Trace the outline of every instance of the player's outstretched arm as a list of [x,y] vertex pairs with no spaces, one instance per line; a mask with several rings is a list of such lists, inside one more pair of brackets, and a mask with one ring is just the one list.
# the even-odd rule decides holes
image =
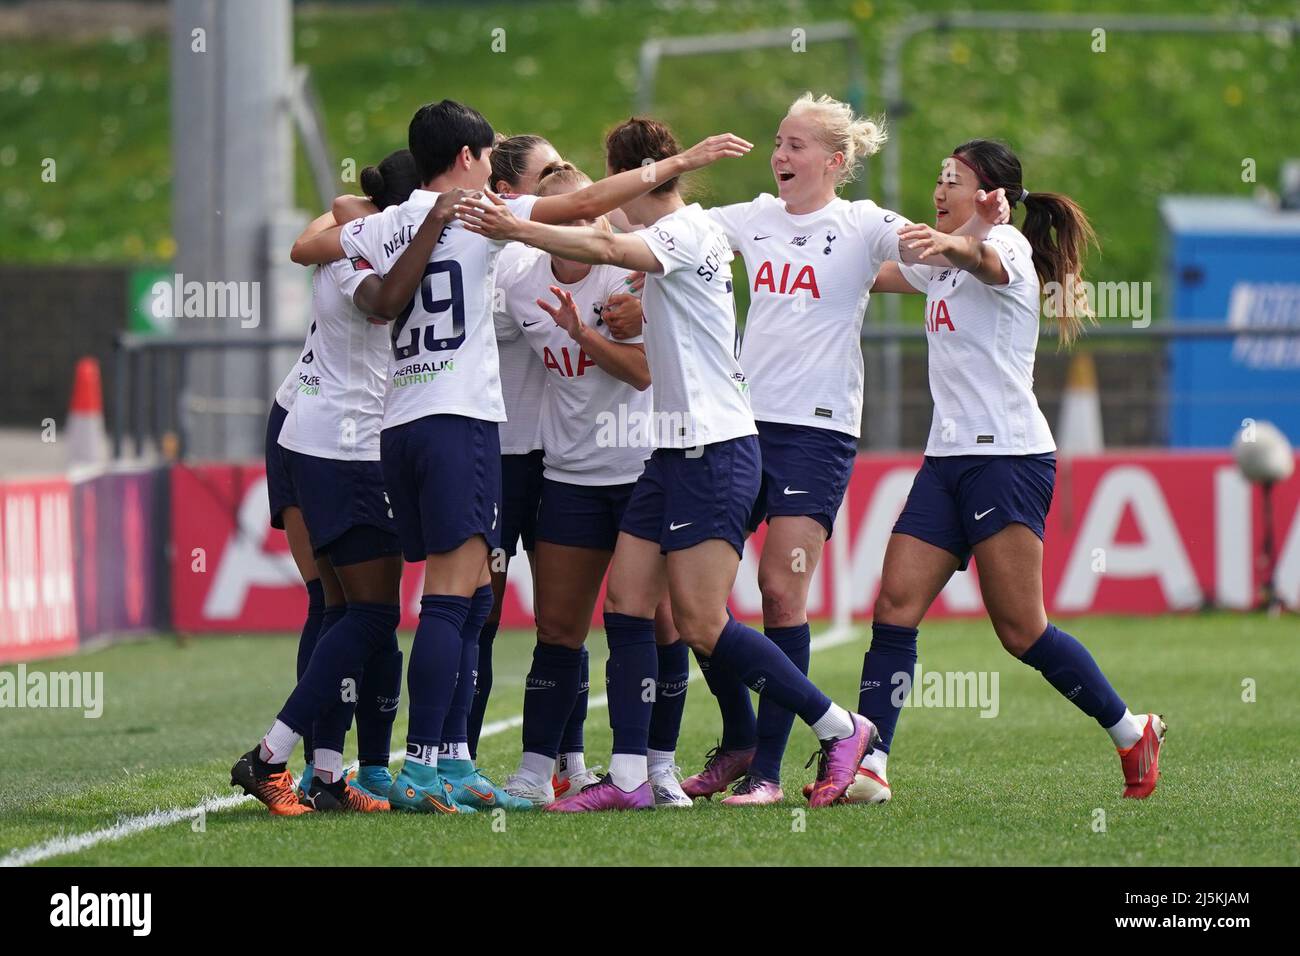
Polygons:
[[340,226],[359,218],[363,218],[379,211],[377,206],[366,197],[349,194],[343,194],[333,199],[331,207],[335,223]]
[[378,210],[369,199],[344,193],[333,200],[330,211],[319,216],[309,224],[295,241],[291,251],[291,260],[300,265],[319,265],[345,257],[339,238],[341,230],[337,228],[352,220],[374,214]]
[[871,293],[924,294],[923,290],[917,289],[902,275],[898,262],[886,261],[881,266],[871,288]]
[[[332,210],[319,216],[307,226],[295,241],[291,249],[290,258],[294,263],[302,265],[320,265],[343,257],[344,253],[338,238],[340,232]],[[336,254],[330,255],[331,250]]]
[[377,276],[368,277],[354,292],[353,299],[358,309],[369,315],[390,320],[399,315],[415,295],[442,231],[453,218],[453,210],[458,202],[478,194],[470,190],[454,189],[441,194],[401,255],[382,279]]
[[900,258],[903,262],[955,267],[969,272],[988,285],[1005,285],[1010,279],[997,253],[984,241],[993,225],[1009,221],[1010,213],[1003,189],[987,193],[981,189],[976,195],[975,212],[968,221],[952,234],[944,234],[925,224],[910,224],[900,229]]
[[651,166],[625,171],[605,178],[575,192],[538,198],[532,208],[531,217],[536,222],[554,224],[593,219],[608,213],[671,179],[725,158],[743,156],[753,148],[751,143],[731,133],[713,135],[685,151],[658,161]]
[[300,265],[321,265],[346,257],[341,242],[342,227],[335,224],[332,212],[319,217],[316,223],[325,222],[326,228],[313,233],[311,227],[293,244],[290,257],[293,262]]
[[648,364],[642,345],[613,342],[582,322],[571,294],[557,286],[549,287],[559,304],[554,304],[540,298],[536,302],[603,371],[641,391],[649,387],[651,382]]
[[662,274],[662,266],[643,240],[634,234],[617,235],[596,227],[575,227],[548,225],[532,220],[522,220],[514,216],[504,202],[490,191],[485,191],[485,198],[460,202],[455,209],[455,215],[469,231],[497,240],[520,241],[562,258],[594,264],[612,264],[630,270]]

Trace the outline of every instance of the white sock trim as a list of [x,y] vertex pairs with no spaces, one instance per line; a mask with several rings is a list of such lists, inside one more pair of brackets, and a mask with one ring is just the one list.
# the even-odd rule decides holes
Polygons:
[[1117,749],[1122,750],[1127,750],[1141,740],[1146,728],[1149,718],[1146,714],[1135,716],[1126,708],[1124,715],[1117,723],[1106,729]]
[[832,702],[826,713],[811,725],[812,730],[819,740],[832,740],[841,739],[852,734],[854,729],[853,723],[848,711]]

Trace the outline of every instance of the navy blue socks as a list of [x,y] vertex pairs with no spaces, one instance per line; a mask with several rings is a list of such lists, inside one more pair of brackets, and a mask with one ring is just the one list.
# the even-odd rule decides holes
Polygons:
[[588,711],[590,683],[589,670],[589,654],[585,645],[581,650],[577,694],[562,735],[559,747],[559,753],[578,753],[584,751],[584,726]]
[[610,723],[613,734],[612,754],[646,755],[655,682],[657,678],[657,657],[653,619],[606,612],[604,618],[610,652],[607,668],[607,689]]
[[888,754],[903,702],[912,685],[917,657],[918,629],[873,622],[871,643],[864,657],[861,679],[858,712],[874,723],[880,735],[879,749]]
[[652,707],[648,740],[650,749],[665,752],[675,751],[680,729],[689,679],[689,652],[685,643],[680,640],[670,645],[656,645],[657,671],[655,700]]
[[722,737],[719,747],[725,751],[735,751],[753,748],[756,744],[756,718],[749,689],[733,674],[713,666],[709,657],[695,651],[695,657],[706,684],[716,700],[722,717]]
[[374,765],[388,767],[392,742],[392,730],[399,706],[402,676],[403,658],[394,631],[388,649],[376,652],[366,664],[359,690],[355,716],[358,759],[362,766]]
[[471,599],[466,621],[461,630],[461,648],[457,682],[451,704],[445,719],[442,737],[442,744],[464,744],[468,755],[468,718],[475,694],[475,685],[479,654],[479,634],[493,606],[493,595],[490,585],[484,585],[477,589]]
[[1127,707],[1102,673],[1088,650],[1073,637],[1049,622],[1043,634],[1019,659],[1040,672],[1052,686],[1087,715],[1094,718],[1104,728],[1112,727],[1124,717]]
[[557,756],[566,722],[572,713],[580,682],[580,671],[584,651],[560,646],[538,643],[534,649],[532,666],[526,679],[523,706],[523,720],[522,743],[524,752],[541,754],[553,758]]
[[444,724],[454,696],[461,660],[462,634],[470,609],[470,598],[452,595],[424,595],[421,600],[421,612],[408,667],[409,723],[407,739],[408,755],[423,763],[432,763],[441,742]]
[[[756,719],[757,745],[750,773],[761,779],[779,783],[781,764],[793,725],[795,715],[769,697],[761,696]],[[808,672],[810,660],[810,628],[806,622],[800,625],[764,629],[765,636],[783,652],[805,676]]]
[[[388,647],[400,617],[400,609],[395,605],[356,603],[348,605],[341,619],[320,635],[304,674],[279,715],[280,720],[299,734],[312,729],[313,722],[324,719],[324,724],[313,729],[313,747],[341,751],[343,738],[350,723],[356,700],[355,693],[350,701],[342,700],[343,681],[350,679],[354,690],[360,683],[366,663],[377,650]],[[323,728],[327,736],[320,737]],[[346,705],[339,710],[335,705]]]
[[730,619],[715,644],[711,658],[711,665],[735,676],[746,686],[794,713],[811,726],[830,710],[831,702],[772,641],[738,621]]
[[474,695],[467,722],[467,735],[471,759],[476,758],[479,738],[493,683],[492,657],[494,640],[499,627],[499,622],[486,622],[480,631],[478,641],[478,659]]

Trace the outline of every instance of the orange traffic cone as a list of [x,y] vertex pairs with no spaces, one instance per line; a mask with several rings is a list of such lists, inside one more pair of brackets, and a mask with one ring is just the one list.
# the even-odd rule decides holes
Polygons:
[[83,357],[76,363],[69,413],[65,429],[65,446],[67,450],[67,466],[72,467],[103,465],[108,459],[108,443],[104,418],[101,373],[98,360],[93,357]]
[[1090,455],[1102,452],[1104,447],[1101,410],[1095,365],[1090,353],[1078,352],[1073,357],[1069,367],[1061,404],[1059,422],[1055,435],[1058,450],[1061,455],[1079,454]]

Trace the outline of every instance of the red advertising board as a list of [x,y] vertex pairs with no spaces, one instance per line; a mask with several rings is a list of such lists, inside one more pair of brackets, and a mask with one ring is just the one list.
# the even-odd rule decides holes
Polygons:
[[[1228,455],[1153,452],[1078,458],[1060,464],[1055,501],[1048,521],[1044,576],[1048,611],[1058,615],[1088,613],[1157,613],[1212,605],[1240,608],[1252,605],[1262,573],[1255,560],[1262,528],[1259,492],[1243,481]],[[175,627],[192,632],[290,631],[299,629],[306,599],[282,533],[268,528],[265,480],[260,466],[215,465],[175,468],[172,475],[173,601]],[[885,544],[920,460],[918,456],[878,457],[860,456],[848,494],[847,532],[849,559],[843,576],[818,571],[810,595],[810,612],[815,618],[829,614],[835,577],[848,589],[855,615],[868,617],[878,586]],[[1285,603],[1300,608],[1300,478],[1299,474],[1274,489],[1277,584]],[[982,614],[977,567],[954,577],[932,610],[935,615]],[[749,618],[762,612],[755,574],[762,534],[749,541],[731,604],[736,613]],[[531,625],[531,582],[522,561],[512,568],[502,625],[524,627]],[[404,627],[415,625],[423,566],[411,565],[403,581]]]
[[78,640],[72,517],[72,489],[66,479],[0,482],[0,618],[0,661],[18,661],[70,653],[76,649]]

